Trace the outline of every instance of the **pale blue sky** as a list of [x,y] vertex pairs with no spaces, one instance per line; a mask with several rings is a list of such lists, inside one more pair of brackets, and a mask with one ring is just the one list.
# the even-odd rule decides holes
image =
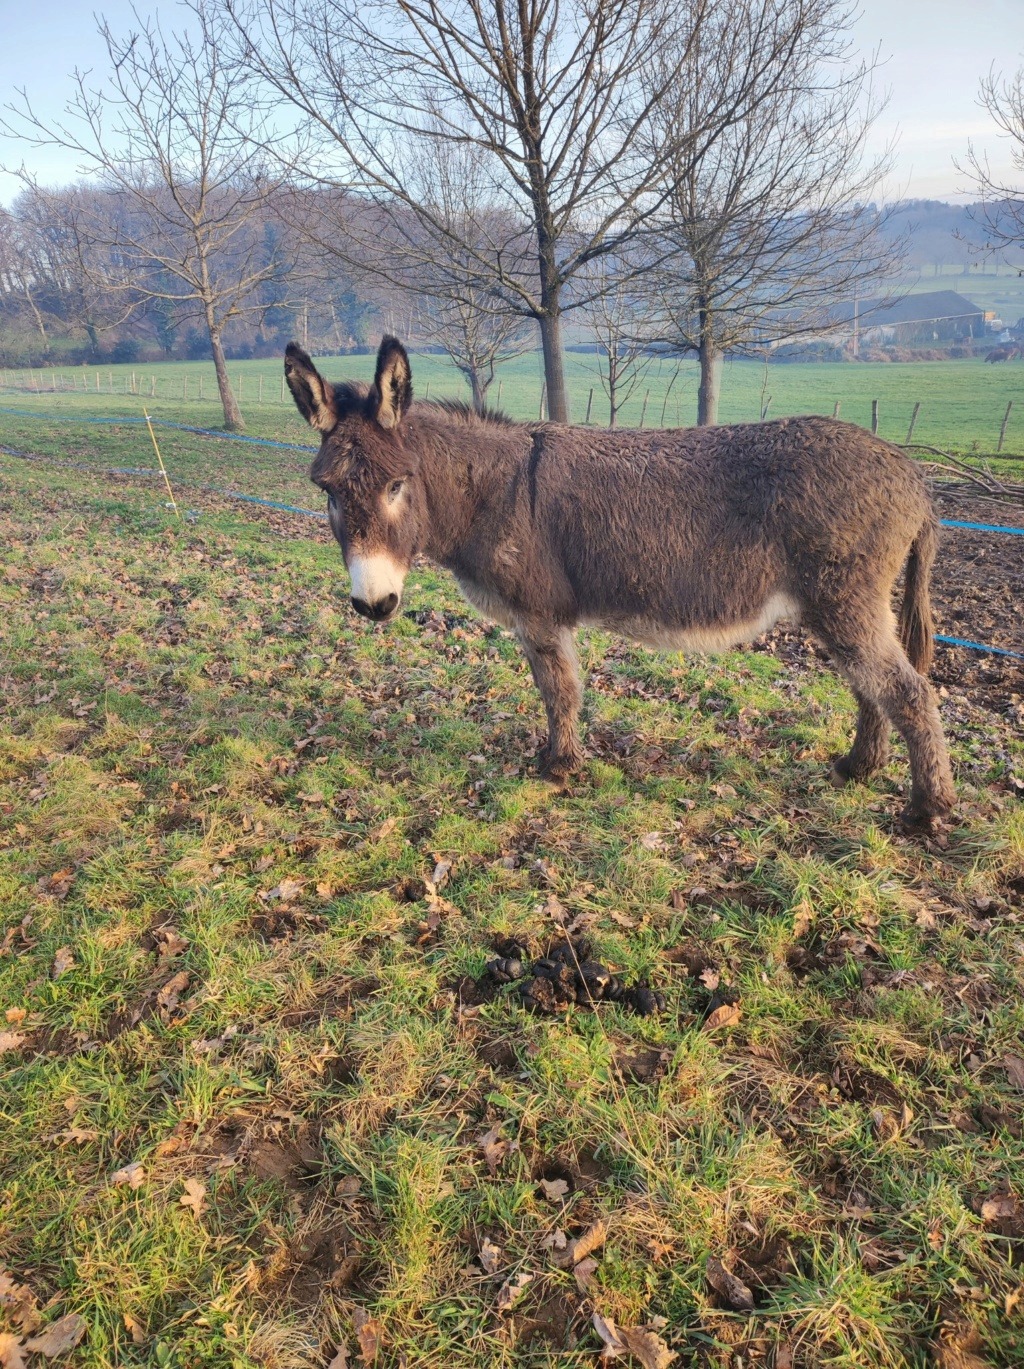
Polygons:
[[[953,199],[962,182],[951,164],[952,155],[963,155],[969,136],[988,151],[993,165],[1009,171],[1007,154],[976,102],[977,80],[992,65],[1008,73],[1024,63],[1024,0],[860,0],[861,14],[854,34],[865,54],[879,47],[885,62],[881,82],[891,90],[891,103],[877,129],[879,143],[899,132],[898,164],[887,193]],[[14,87],[26,86],[40,113],[58,115],[70,89],[66,74],[76,67],[100,66],[103,54],[91,7],[74,0],[47,0],[44,16],[23,0],[0,0],[0,103]],[[44,181],[72,179],[75,163],[65,154],[24,149],[0,137],[0,164],[26,160]],[[116,29],[132,24],[130,0],[109,0],[101,8]],[[166,27],[172,27],[180,11],[174,2],[153,7],[140,0],[140,13],[159,14]],[[11,177],[0,174],[0,200],[8,200],[17,188]]]

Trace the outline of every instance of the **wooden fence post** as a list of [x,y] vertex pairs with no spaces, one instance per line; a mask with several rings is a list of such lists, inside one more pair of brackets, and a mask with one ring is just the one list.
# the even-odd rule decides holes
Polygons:
[[591,419],[592,404],[594,392],[594,388],[592,386],[589,393],[585,420],[585,424],[589,426]]
[[263,399],[263,376],[261,372],[259,376],[258,395],[258,403],[262,405]]
[[641,429],[644,427],[645,418],[646,414],[650,391],[648,389],[645,393],[642,408],[641,416],[639,425]]
[[283,403],[285,400],[285,379],[283,373],[281,379],[281,402]]
[[1001,425],[997,447],[997,454],[1002,451],[1007,425],[1013,405],[1012,399],[1008,404]]
[[499,383],[496,400],[496,408],[500,410],[503,380],[499,380]]
[[833,417],[838,418],[840,414],[841,405],[841,401],[837,399],[834,405]]
[[909,426],[905,445],[910,445],[914,429],[921,407],[921,401],[915,402]]
[[875,398],[872,402],[872,417],[871,430],[873,434],[877,434],[878,430],[878,419],[879,415],[878,411],[879,405],[879,401]]
[[186,373],[183,378],[183,400],[187,400],[187,380],[188,378]]
[[203,373],[200,371],[199,380],[199,399],[203,401],[204,395],[204,380]]
[[539,410],[539,419],[543,420],[547,394],[546,385],[546,380],[542,383],[542,387]]

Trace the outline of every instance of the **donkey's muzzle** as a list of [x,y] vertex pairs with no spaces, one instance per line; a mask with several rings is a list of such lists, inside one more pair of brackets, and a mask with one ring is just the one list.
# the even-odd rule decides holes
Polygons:
[[382,598],[371,603],[359,597],[352,596],[351,601],[354,608],[359,614],[373,621],[381,621],[392,616],[398,606],[399,598],[398,594],[392,592]]

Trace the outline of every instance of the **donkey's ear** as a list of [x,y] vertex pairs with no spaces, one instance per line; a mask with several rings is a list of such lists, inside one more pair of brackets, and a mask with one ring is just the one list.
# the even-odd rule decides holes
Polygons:
[[406,351],[399,341],[392,336],[384,336],[378,354],[375,378],[376,420],[382,428],[391,429],[397,427],[412,401],[413,395],[410,364]]
[[286,380],[299,410],[311,426],[324,433],[328,432],[336,425],[338,418],[333,387],[320,375],[307,353],[294,342],[290,342],[286,348],[284,365]]

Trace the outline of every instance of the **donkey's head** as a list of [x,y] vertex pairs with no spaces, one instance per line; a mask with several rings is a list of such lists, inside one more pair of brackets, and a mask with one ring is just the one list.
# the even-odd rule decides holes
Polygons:
[[389,621],[398,612],[404,580],[422,541],[426,509],[417,454],[408,446],[405,417],[413,397],[408,354],[394,337],[384,337],[379,350],[374,383],[371,387],[353,383],[329,384],[316,369],[308,355],[293,342],[285,352],[285,375],[299,411],[321,435],[321,448],[310,469],[311,478],[327,495],[330,526],[342,549],[351,580],[352,605],[361,614],[378,622]]

